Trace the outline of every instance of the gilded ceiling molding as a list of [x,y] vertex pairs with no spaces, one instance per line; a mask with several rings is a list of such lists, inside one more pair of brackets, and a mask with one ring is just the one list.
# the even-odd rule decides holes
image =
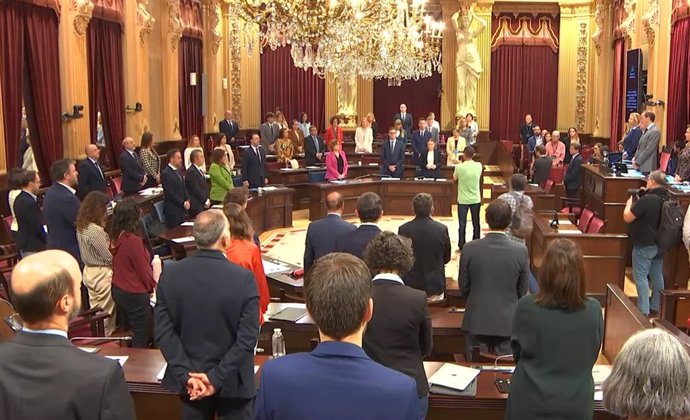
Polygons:
[[136,22],[139,29],[139,37],[141,46],[147,46],[149,43],[151,34],[155,23],[155,19],[152,15],[148,9],[149,0],[137,0],[137,7]]
[[208,12],[209,20],[210,36],[211,46],[213,54],[216,55],[222,40],[222,36],[220,28],[221,14],[221,8],[219,0],[210,0],[208,4]]
[[587,69],[588,47],[588,26],[587,22],[580,22],[579,27],[579,31],[577,53],[577,67],[576,90],[576,113],[575,124],[578,131],[582,133],[585,129],[586,108],[587,86],[587,78],[588,74]]
[[529,14],[536,18],[539,14],[547,14],[554,18],[560,14],[560,8],[558,4],[520,4],[518,7],[516,3],[499,3],[493,4],[491,11],[495,17],[504,14],[512,14],[515,19],[520,15],[524,15]]
[[92,13],[95,6],[91,0],[70,0],[70,11],[74,12],[73,23],[75,34],[80,38],[85,35],[90,21],[92,17]]
[[605,17],[607,14],[607,8],[605,0],[597,0],[595,4],[594,19],[595,17],[595,25],[596,25],[594,33],[592,35],[592,41],[595,48],[596,55],[599,56],[601,55],[602,47],[603,35],[605,28]]
[[642,22],[647,38],[649,46],[654,46],[656,33],[659,27],[659,0],[649,0],[650,7],[648,11],[642,17]]
[[560,11],[561,15],[578,16],[589,15],[591,11],[591,3],[564,3],[559,5],[560,7]]
[[177,50],[184,30],[184,26],[181,17],[180,0],[168,0],[168,29],[171,49],[173,52]]
[[490,15],[492,12],[494,6],[494,2],[492,1],[480,1],[475,4],[474,11],[477,14],[486,15]]

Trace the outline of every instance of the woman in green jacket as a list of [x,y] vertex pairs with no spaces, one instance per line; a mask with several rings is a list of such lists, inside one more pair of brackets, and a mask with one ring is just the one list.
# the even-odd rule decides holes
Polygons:
[[212,163],[209,170],[209,174],[211,183],[210,195],[209,197],[212,205],[222,204],[228,191],[234,187],[231,173],[227,170],[227,155],[225,151],[220,149],[215,149],[211,156]]

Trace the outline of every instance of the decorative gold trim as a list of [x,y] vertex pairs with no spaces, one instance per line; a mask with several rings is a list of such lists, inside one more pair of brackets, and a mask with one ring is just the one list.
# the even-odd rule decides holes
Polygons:
[[648,43],[650,46],[654,46],[655,42],[656,31],[659,27],[659,0],[649,0],[650,7],[648,11],[641,18],[644,29],[647,37]]
[[517,8],[515,3],[509,3],[494,3],[491,11],[494,16],[497,16],[503,13],[507,13],[512,14],[516,19],[519,14],[531,14],[534,18],[540,14],[546,14],[550,15],[554,18],[560,14],[560,7],[556,4],[521,4]]
[[90,21],[92,17],[92,13],[94,8],[94,3],[90,0],[70,0],[70,11],[75,12],[73,20],[74,33],[80,38],[85,35]]
[[228,33],[228,40],[230,52],[230,78],[231,88],[232,112],[238,123],[242,124],[241,81],[241,52],[240,29],[239,19],[235,16],[228,15],[229,28]]
[[176,51],[183,33],[184,27],[181,17],[180,0],[168,0],[168,28],[171,51]]
[[153,16],[148,9],[149,0],[137,0],[137,4],[136,23],[139,28],[139,38],[141,46],[147,46],[150,41],[150,37],[156,20]]
[[579,32],[577,52],[577,66],[576,93],[576,107],[575,124],[578,131],[583,132],[585,128],[586,107],[587,87],[587,74],[588,38],[588,26],[587,22],[580,22],[579,27]]
[[632,35],[635,31],[635,22],[636,14],[635,12],[637,0],[625,0],[624,7],[625,13],[625,17],[618,29],[620,30],[622,34],[625,39],[626,46],[629,47],[632,45]]
[[591,8],[591,3],[574,3],[568,4],[564,3],[560,5],[560,15],[576,16],[589,15]]
[[491,40],[491,52],[502,45],[541,45],[550,47],[554,53],[558,53],[559,41],[553,30],[550,19],[543,16],[539,19],[539,27],[534,31],[531,20],[528,16],[521,16],[518,23],[518,28],[514,29],[511,25],[510,17],[504,16],[499,18],[498,27],[494,33]]
[[210,0],[208,3],[208,12],[209,20],[208,18],[210,33],[210,38],[213,55],[216,55],[219,49],[222,39],[222,34],[220,29],[221,15],[221,8],[219,0]]
[[605,0],[596,0],[595,7],[594,15],[595,25],[595,30],[592,36],[592,40],[595,50],[597,56],[601,56],[603,36],[605,28],[605,21],[604,23],[607,8]]

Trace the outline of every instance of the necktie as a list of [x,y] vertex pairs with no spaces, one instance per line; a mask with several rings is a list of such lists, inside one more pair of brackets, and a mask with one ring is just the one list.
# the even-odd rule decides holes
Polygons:
[[391,140],[390,143],[391,151],[394,151],[394,148],[395,140]]
[[97,169],[102,179],[103,177],[104,179],[103,173],[100,167],[97,162],[93,162],[94,165]]
[[318,139],[316,137],[312,137],[313,141],[314,142],[317,153],[319,152],[319,148]]
[[274,130],[273,129],[273,124],[270,124],[271,132],[271,137],[273,137]]
[[254,150],[257,156],[259,163],[261,162],[261,156],[258,150],[258,148],[254,148]]

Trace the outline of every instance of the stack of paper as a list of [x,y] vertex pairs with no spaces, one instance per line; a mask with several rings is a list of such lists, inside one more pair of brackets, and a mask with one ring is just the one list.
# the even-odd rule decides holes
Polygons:
[[191,242],[195,240],[196,239],[192,236],[186,236],[188,237],[183,237],[172,239],[173,242],[178,243],[182,243]]
[[480,370],[458,365],[446,363],[428,379],[430,384],[459,391],[465,390],[480,373]]
[[265,274],[272,274],[290,271],[290,267],[286,266],[282,264],[277,264],[269,261],[263,260],[263,266]]

